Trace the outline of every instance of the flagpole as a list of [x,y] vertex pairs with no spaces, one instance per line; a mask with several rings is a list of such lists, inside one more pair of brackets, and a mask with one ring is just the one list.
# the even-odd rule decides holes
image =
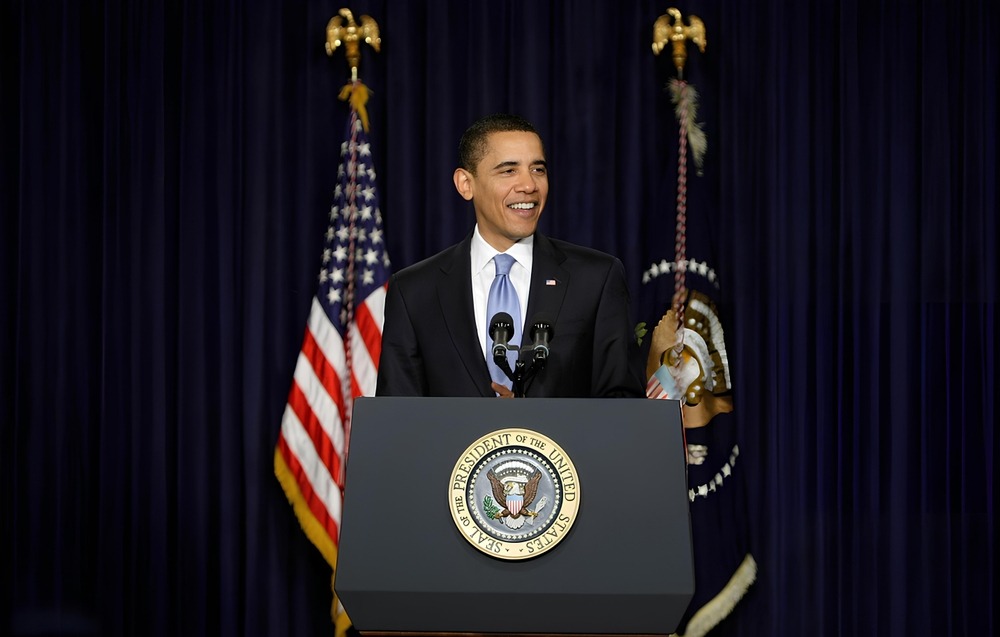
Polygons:
[[[741,536],[743,512],[735,502],[742,484],[733,469],[740,450],[732,438],[731,421],[708,427],[716,415],[733,412],[728,363],[721,324],[711,298],[697,289],[688,289],[687,272],[704,275],[705,263],[687,259],[687,196],[689,151],[699,172],[707,147],[706,135],[697,120],[698,91],[684,80],[684,65],[687,59],[686,42],[694,42],[703,53],[706,45],[705,26],[697,16],[689,16],[686,26],[679,10],[671,8],[654,23],[653,53],[658,55],[670,42],[677,76],[668,83],[679,126],[674,272],[675,284],[671,306],[653,332],[647,366],[647,397],[680,400],[688,461],[693,550],[695,556],[696,588],[678,631],[684,637],[703,637],[730,614],[756,579],[757,566],[745,538]],[[717,558],[729,552],[723,543],[744,556],[737,565],[728,558]],[[685,333],[698,336],[707,347],[699,353],[696,342],[684,343]],[[723,485],[730,494],[730,500],[718,497]]]
[[329,56],[343,46],[351,69],[350,82],[341,88],[339,99],[350,103],[346,134],[340,149],[333,200],[326,229],[317,290],[313,298],[291,384],[274,455],[274,472],[305,533],[331,567],[332,617],[335,637],[344,637],[352,623],[338,599],[334,587],[344,495],[347,456],[350,442],[350,418],[354,396],[375,395],[385,297],[390,264],[386,251],[376,185],[376,173],[368,140],[367,87],[359,80],[360,42],[366,42],[378,52],[381,42],[376,21],[363,14],[357,24],[350,10],[344,7],[327,23],[325,48]]
[[[351,110],[349,123],[350,137],[348,148],[350,155],[349,167],[356,167],[358,163],[358,132],[356,124],[359,119],[365,132],[369,131],[369,121],[366,107],[369,94],[368,88],[359,80],[360,44],[362,40],[380,52],[381,38],[377,22],[368,15],[359,16],[360,24],[356,23],[350,8],[343,7],[327,24],[325,49],[330,58],[338,48],[343,47],[351,75],[350,82],[341,88],[338,98],[349,103]],[[343,307],[346,313],[342,324],[349,326],[353,324],[355,308],[356,231],[358,210],[356,203],[358,182],[356,170],[348,170],[348,215],[349,247],[347,254],[347,284]],[[341,466],[340,484],[344,483],[351,428],[351,417],[354,394],[354,370],[352,348],[349,344],[345,349],[347,376],[342,379],[344,404],[345,461]],[[352,338],[349,331],[346,338]]]
[[675,238],[675,289],[671,304],[677,319],[676,328],[679,338],[676,344],[668,350],[666,364],[680,367],[684,345],[684,314],[687,298],[686,275],[688,264],[686,255],[687,211],[687,170],[689,141],[696,164],[700,168],[706,148],[706,137],[697,121],[697,91],[683,79],[683,71],[687,58],[686,44],[690,41],[697,45],[700,51],[704,53],[707,42],[704,24],[695,14],[688,17],[689,25],[685,25],[680,11],[672,7],[655,21],[652,48],[654,55],[658,55],[670,42],[672,50],[672,60],[677,71],[677,78],[671,80],[669,86],[679,127]]

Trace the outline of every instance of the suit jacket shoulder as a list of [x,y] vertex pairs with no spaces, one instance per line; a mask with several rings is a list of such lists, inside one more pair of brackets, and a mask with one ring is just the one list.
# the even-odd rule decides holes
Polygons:
[[530,335],[530,325],[540,316],[554,325],[549,359],[544,369],[533,379],[526,392],[528,396],[597,397],[619,396],[644,397],[640,356],[634,336],[634,324],[630,315],[630,301],[623,266],[618,258],[603,252],[536,233],[527,317],[529,324],[523,332]]
[[401,270],[390,277],[386,300],[382,347],[376,394],[383,395],[440,396],[493,396],[490,378],[476,328],[471,289],[470,258],[471,232],[465,240],[426,259]]

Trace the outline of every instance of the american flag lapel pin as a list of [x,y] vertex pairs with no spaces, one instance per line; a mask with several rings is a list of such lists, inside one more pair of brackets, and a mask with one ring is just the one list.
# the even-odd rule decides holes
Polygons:
[[545,280],[545,285],[548,286],[556,286],[557,284],[557,280],[555,279],[549,278]]

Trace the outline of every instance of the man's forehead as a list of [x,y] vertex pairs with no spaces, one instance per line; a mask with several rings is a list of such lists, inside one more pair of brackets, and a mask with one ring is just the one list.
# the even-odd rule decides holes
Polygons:
[[541,139],[537,133],[528,131],[500,131],[491,133],[487,137],[487,143],[489,147],[505,146],[510,145],[534,145],[540,147],[542,146]]
[[490,134],[488,138],[486,158],[490,160],[490,164],[517,164],[522,163],[545,164],[544,150],[540,138],[536,133],[525,131],[505,131]]

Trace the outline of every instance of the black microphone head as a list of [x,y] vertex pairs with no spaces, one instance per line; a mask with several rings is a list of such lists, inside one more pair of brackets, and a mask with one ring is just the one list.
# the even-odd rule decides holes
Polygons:
[[492,339],[497,340],[497,331],[501,329],[506,331],[507,337],[504,341],[508,340],[513,334],[513,319],[507,312],[497,312],[490,321],[489,334]]
[[529,336],[533,341],[537,337],[543,337],[547,340],[552,340],[554,332],[553,323],[547,315],[541,314],[537,314],[531,324]]
[[531,323],[529,335],[533,342],[533,357],[536,365],[544,365],[549,353],[549,343],[553,333],[552,322],[545,314],[537,314]]

